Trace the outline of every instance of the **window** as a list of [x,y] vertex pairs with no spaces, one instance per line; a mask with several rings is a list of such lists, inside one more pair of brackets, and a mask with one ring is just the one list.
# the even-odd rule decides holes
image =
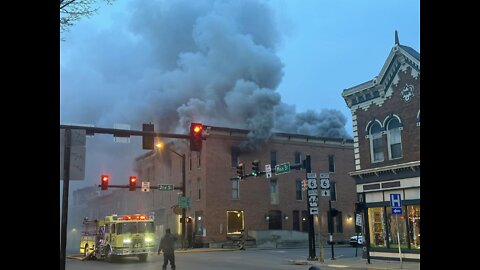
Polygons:
[[276,156],[277,152],[275,151],[271,151],[270,156],[271,154],[271,166],[273,169],[276,165]]
[[294,155],[294,163],[297,164],[301,163],[301,153],[297,151],[296,151]]
[[[389,237],[388,238],[388,247],[398,249],[398,238],[400,238],[400,244],[402,249],[408,248],[407,243],[407,236],[406,223],[403,217],[398,217],[401,215],[391,215],[391,206],[386,207],[388,232]],[[402,205],[402,213],[406,210]]]
[[341,211],[339,211],[336,217],[335,224],[336,222],[336,233],[343,233],[343,216]]
[[334,182],[330,181],[330,200],[333,201],[337,201],[336,184],[336,182]]
[[189,169],[191,172],[192,168],[192,154],[190,151],[189,156]]
[[333,155],[329,155],[328,158],[329,172],[331,173],[335,172],[335,156]]
[[308,212],[306,210],[302,210],[301,219],[302,228],[302,232],[308,232]]
[[378,122],[374,122],[370,127],[369,132],[370,144],[372,163],[376,162],[380,162],[384,161],[383,145],[382,128]]
[[227,211],[227,234],[241,234],[241,230],[245,229],[244,228],[244,212],[242,211]]
[[393,118],[388,122],[387,127],[387,139],[389,147],[388,149],[389,159],[394,159],[401,158],[402,156],[401,130],[402,126],[402,125],[397,118]]
[[277,180],[276,179],[272,180],[274,179],[270,180],[270,190],[271,200],[271,204],[278,204],[279,202],[279,197],[277,184]]
[[238,157],[239,149],[234,147],[232,147],[231,150],[231,165],[232,167],[236,167],[238,164]]
[[269,218],[268,223],[269,221],[269,230],[282,230],[282,212],[279,210],[270,210],[268,213]]
[[239,181],[237,180],[233,180],[231,181],[232,183],[232,199],[239,199]]
[[303,200],[302,182],[302,180],[301,179],[297,179],[295,183],[296,183],[296,200],[301,201],[299,200]]
[[385,224],[384,211],[384,207],[376,207],[374,208],[369,208],[368,211],[369,224],[370,236],[370,242],[372,247],[387,247],[386,240],[386,233]]
[[198,160],[197,167],[198,169],[201,168],[201,152],[197,152],[197,162]]
[[298,210],[294,210],[293,213],[292,222],[293,220],[293,230],[298,231],[300,231],[300,219],[299,212]]
[[408,219],[408,232],[410,244],[410,248],[413,249],[420,249],[420,205],[408,205],[407,207]]
[[200,178],[197,178],[197,182],[198,196],[197,200],[201,200],[201,188],[202,190],[201,182]]

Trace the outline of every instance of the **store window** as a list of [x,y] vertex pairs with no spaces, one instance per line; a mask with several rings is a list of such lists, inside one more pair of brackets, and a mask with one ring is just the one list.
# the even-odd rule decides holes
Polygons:
[[368,213],[369,221],[370,243],[372,247],[387,247],[386,236],[385,220],[384,213],[384,207],[376,207],[374,208],[369,208]]
[[[406,224],[405,219],[403,214],[395,214],[391,215],[391,208],[389,205],[386,209],[388,224],[388,229],[389,235],[388,240],[389,244],[389,248],[393,248],[398,249],[399,241],[400,239],[400,245],[402,249],[408,249],[407,242],[407,235]],[[402,213],[406,210],[402,209]]]
[[227,211],[227,234],[239,234],[242,232],[240,231],[244,229],[244,212],[242,211]]
[[420,249],[420,205],[408,205],[407,207],[408,219],[408,232],[410,244],[410,248],[413,249]]

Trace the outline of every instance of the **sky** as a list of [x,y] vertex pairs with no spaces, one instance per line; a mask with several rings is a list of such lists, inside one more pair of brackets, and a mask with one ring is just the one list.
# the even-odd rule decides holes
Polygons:
[[[154,1],[116,0],[113,5],[100,5],[96,15],[78,21],[67,33],[61,34],[65,40],[60,42],[60,123],[89,124],[110,129],[116,124],[129,124],[133,130],[141,130],[142,123],[154,122],[156,131],[186,134],[189,122],[197,121],[208,125],[250,129],[248,142],[241,146],[245,151],[254,150],[276,131],[328,137],[352,138],[352,115],[341,95],[343,90],[373,79],[380,72],[394,44],[397,29],[400,43],[420,52],[420,0],[336,0],[332,1],[310,0],[233,0],[229,1],[205,0],[182,0]],[[111,184],[125,184],[129,175],[133,175],[132,158],[146,152],[141,149],[141,139],[133,136],[129,144],[114,143],[111,135],[97,135],[87,140],[86,181],[72,181],[70,190],[98,184],[100,175],[106,173],[111,175]]]

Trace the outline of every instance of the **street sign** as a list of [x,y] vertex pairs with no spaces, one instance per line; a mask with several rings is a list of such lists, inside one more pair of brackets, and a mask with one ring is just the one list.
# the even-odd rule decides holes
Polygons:
[[402,208],[401,199],[401,195],[399,194],[390,194],[390,198],[391,214],[402,214]]
[[325,196],[326,197],[330,196],[330,189],[322,189],[321,192],[321,196]]
[[271,168],[271,164],[266,164],[265,166],[266,178],[270,178],[272,177]]
[[159,184],[158,186],[158,190],[166,191],[170,191],[174,190],[174,185],[172,184]]
[[[125,137],[120,137],[114,134],[113,140],[114,142],[123,143],[130,143],[130,138],[129,136]],[[114,129],[117,129],[130,130],[130,125],[128,124],[119,124],[115,123],[114,125]]]
[[319,176],[320,179],[328,179],[329,178],[329,174],[327,173],[320,173]]
[[329,189],[330,187],[330,183],[328,178],[326,179],[322,179],[321,177],[320,181],[320,185],[321,189]]
[[316,179],[316,173],[307,173],[307,178],[311,179],[310,178]]
[[318,196],[318,190],[316,189],[310,189],[307,191],[309,196],[311,195],[315,195]]
[[181,196],[178,201],[178,206],[181,208],[189,208],[190,206],[190,199],[189,197]]
[[362,214],[356,214],[356,218],[355,222],[356,226],[360,226],[360,228],[362,224],[361,215]]
[[317,189],[317,184],[316,179],[307,179],[307,185],[309,189]]
[[[86,145],[86,131],[81,129],[71,129],[70,152],[70,157],[69,180],[84,180],[85,176],[85,167]],[[63,180],[64,159],[65,139],[65,129],[60,129],[60,177],[59,179]]]
[[310,210],[310,215],[317,215],[319,211],[318,212],[318,207],[311,207]]
[[149,192],[150,188],[150,182],[142,182],[142,192]]
[[309,203],[310,207],[318,207],[318,197],[316,195],[312,195],[310,196],[309,197]]
[[290,172],[290,163],[288,162],[286,163],[280,164],[275,166],[275,174],[278,175],[288,173]]

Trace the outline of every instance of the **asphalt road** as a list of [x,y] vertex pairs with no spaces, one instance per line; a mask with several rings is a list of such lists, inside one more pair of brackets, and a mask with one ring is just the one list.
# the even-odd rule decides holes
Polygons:
[[[177,270],[184,269],[211,270],[230,269],[234,270],[257,269],[271,270],[276,269],[295,269],[302,270],[307,269],[311,266],[305,265],[296,265],[291,262],[304,260],[308,257],[309,253],[307,248],[299,249],[272,249],[268,250],[254,249],[248,249],[244,251],[228,251],[198,252],[176,253],[176,262]],[[125,269],[146,270],[160,270],[163,262],[163,255],[153,255],[148,258],[147,262],[143,263],[139,262],[137,258],[126,258],[110,263],[100,260],[87,260],[83,261],[72,259],[67,259],[66,264],[66,270],[114,269],[117,270]],[[337,247],[334,252],[336,258],[340,260],[344,258],[355,256],[355,248],[349,247]],[[331,259],[330,247],[328,245],[324,250],[325,259]],[[358,256],[362,256],[360,247],[358,250]],[[316,251],[318,256],[319,252],[317,247]]]

